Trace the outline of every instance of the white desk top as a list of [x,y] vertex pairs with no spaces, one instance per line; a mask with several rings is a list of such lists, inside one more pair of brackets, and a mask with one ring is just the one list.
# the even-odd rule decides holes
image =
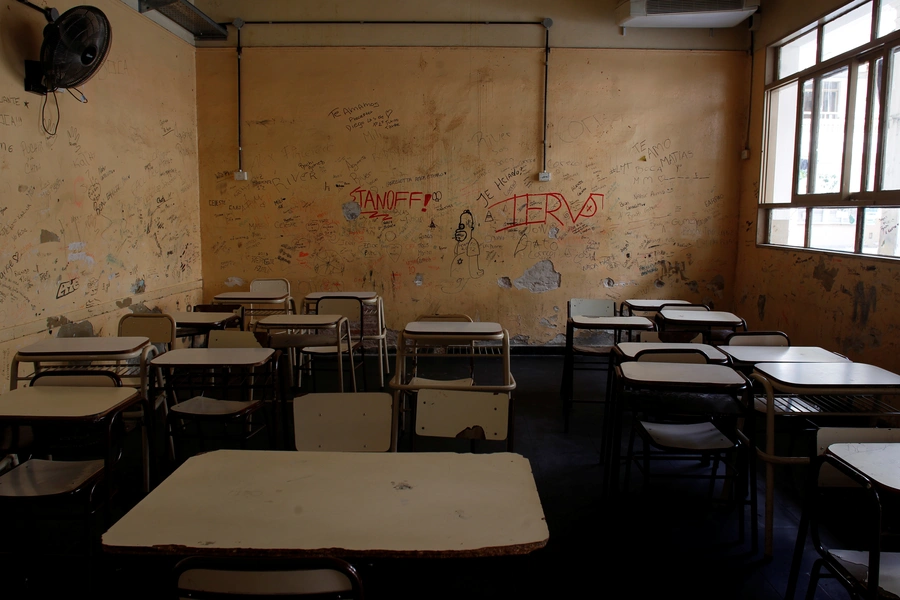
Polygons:
[[176,311],[167,313],[175,320],[177,326],[194,325],[199,325],[218,326],[229,320],[235,320],[239,318],[235,313],[227,312],[197,312]]
[[710,361],[726,362],[729,358],[717,348],[708,344],[686,343],[639,342],[623,342],[615,345],[624,357],[630,358],[634,358],[638,352],[646,350],[691,350],[703,352]]
[[679,310],[666,308],[659,312],[660,317],[665,321],[675,324],[688,324],[732,326],[741,325],[744,321],[739,317],[731,312],[719,311],[689,310]]
[[406,334],[455,335],[497,335],[502,334],[503,330],[502,326],[498,323],[490,322],[459,322],[437,321],[414,321],[407,324],[403,330]]
[[140,336],[126,337],[109,336],[105,337],[48,338],[17,350],[17,358],[24,360],[34,357],[54,357],[112,355],[110,356],[136,354],[149,344],[149,338]]
[[647,311],[658,311],[663,305],[680,304],[689,304],[691,303],[685,300],[663,299],[628,299],[622,303],[634,310]]
[[218,302],[253,303],[271,303],[273,304],[285,302],[291,296],[288,294],[276,294],[264,292],[240,291],[236,292],[228,292],[220,293],[214,296],[214,301]]
[[0,418],[45,419],[62,419],[85,420],[98,418],[134,401],[139,397],[139,392],[133,387],[117,387],[38,386],[14,389],[0,395]]
[[900,491],[900,447],[900,443],[839,443],[828,446],[827,453],[839,458],[881,485],[895,491]]
[[350,298],[362,300],[370,300],[376,298],[377,296],[376,292],[370,291],[338,291],[333,292],[313,292],[306,295],[305,300],[314,301],[325,297],[340,298]]
[[647,362],[630,361],[623,363],[620,367],[624,378],[631,383],[646,384],[662,386],[670,384],[674,386],[743,386],[747,384],[746,379],[729,366],[710,364]]
[[151,360],[151,365],[159,367],[173,367],[218,366],[247,367],[259,366],[265,363],[274,352],[272,348],[180,348],[163,353]]
[[597,316],[573,315],[571,319],[574,325],[579,328],[590,329],[639,329],[650,330],[654,329],[654,325],[650,319],[640,316],[607,316],[609,317]]
[[103,548],[111,552],[293,556],[321,555],[391,557],[460,557],[523,554],[545,546],[549,534],[528,459],[516,454],[297,452],[219,450],[190,458],[102,536]]
[[268,316],[260,320],[257,324],[258,327],[269,328],[329,327],[336,325],[342,317],[341,315],[315,314],[304,314],[300,315],[290,314],[278,314]]
[[741,363],[747,365],[766,362],[849,362],[846,358],[820,347],[788,346],[730,346],[726,345],[720,347],[721,351],[732,357],[736,363]]
[[852,362],[820,363],[795,363],[779,362],[777,363],[760,363],[755,366],[755,371],[766,377],[776,389],[784,391],[798,391],[802,393],[819,393],[823,394],[846,393],[900,393],[900,375],[891,372],[873,365]]

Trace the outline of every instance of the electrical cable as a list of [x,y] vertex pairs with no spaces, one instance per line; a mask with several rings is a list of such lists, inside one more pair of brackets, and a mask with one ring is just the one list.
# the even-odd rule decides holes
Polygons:
[[60,121],[60,115],[58,98],[55,89],[52,91],[56,107],[56,123],[52,132],[47,128],[47,124],[45,120],[45,111],[47,103],[47,98],[49,94],[45,94],[44,97],[41,108],[41,126],[44,132],[49,136],[53,137],[57,133]]

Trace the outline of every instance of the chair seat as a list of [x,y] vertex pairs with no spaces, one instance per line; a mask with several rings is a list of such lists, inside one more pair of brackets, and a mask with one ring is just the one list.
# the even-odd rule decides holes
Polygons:
[[474,385],[474,378],[465,378],[449,380],[443,380],[418,377],[413,377],[410,381],[408,385],[416,387],[423,386],[436,385],[457,388],[465,388]]
[[722,450],[730,449],[735,447],[735,443],[726,436],[712,422],[690,423],[658,423],[639,421],[641,425],[651,438],[654,444],[662,448],[682,449],[687,451]]
[[[883,552],[881,555],[879,581],[880,595],[885,597],[900,598],[900,553],[890,552]],[[859,582],[868,582],[868,551],[840,550],[831,550],[830,554]]]
[[[337,346],[333,345],[323,345],[321,346],[309,346],[302,349],[303,352],[309,354],[337,354],[339,351]],[[352,344],[353,350],[357,350],[360,345],[357,341]],[[341,351],[345,348],[342,344]]]
[[573,351],[578,354],[606,356],[612,352],[613,346],[609,345],[595,346],[573,345]]
[[100,479],[104,468],[104,460],[74,461],[54,461],[39,459],[30,459],[0,477],[0,497],[32,498],[71,494]]
[[169,408],[171,412],[198,417],[207,416],[231,416],[238,417],[254,410],[260,406],[260,401],[243,401],[221,400],[209,397],[197,396],[178,403]]
[[306,334],[281,333],[270,336],[268,346],[275,349],[296,348],[303,350],[308,347],[330,347],[334,349],[335,335],[331,334]]

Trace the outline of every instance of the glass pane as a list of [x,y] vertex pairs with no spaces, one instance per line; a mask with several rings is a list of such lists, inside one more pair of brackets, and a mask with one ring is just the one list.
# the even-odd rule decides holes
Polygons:
[[766,176],[765,195],[761,202],[772,203],[784,203],[792,201],[793,164],[797,107],[797,96],[798,84],[795,82],[787,86],[773,90],[769,94],[769,106],[766,157]]
[[887,102],[887,112],[882,177],[882,190],[895,190],[900,189],[900,167],[896,164],[900,158],[900,65],[898,65],[898,55],[900,55],[900,46],[891,52],[891,62],[890,77],[887,90],[888,97]]
[[882,83],[882,71],[883,59],[879,58],[875,62],[874,81],[875,85],[872,97],[871,123],[869,127],[869,150],[867,166],[866,187],[866,191],[874,191],[874,185],[876,170],[876,164],[878,152],[878,141],[880,133],[879,125],[880,121],[880,91]]
[[900,28],[900,0],[881,0],[880,4],[881,8],[878,27],[878,37],[886,35]]
[[864,213],[863,236],[862,253],[896,257],[900,256],[900,240],[897,235],[900,231],[900,208],[867,208]]
[[854,126],[851,162],[851,178],[849,184],[850,193],[860,192],[861,186],[865,123],[866,100],[868,95],[868,75],[869,63],[863,63],[859,65],[857,80],[857,86],[853,122]]
[[815,153],[815,178],[812,193],[835,193],[840,192],[846,112],[847,82],[849,69],[845,67],[839,70],[823,76],[818,80],[818,91],[819,101],[817,105],[819,112]]
[[783,209],[774,209],[769,212],[769,220],[768,243],[798,247],[803,247],[805,242],[806,214],[806,208],[785,208]]
[[866,43],[871,39],[872,20],[872,8],[871,1],[824,25],[823,34],[822,61],[826,60]]
[[813,80],[808,80],[803,83],[802,102],[802,118],[800,136],[799,161],[799,171],[797,179],[797,194],[808,194],[808,179],[811,125],[812,121],[813,91]]
[[853,252],[855,248],[856,220],[857,208],[813,208],[811,216],[811,225],[810,248],[849,252]]
[[816,63],[817,45],[817,32],[814,28],[814,30],[781,47],[779,51],[778,74],[779,79],[800,71],[804,69],[812,66]]

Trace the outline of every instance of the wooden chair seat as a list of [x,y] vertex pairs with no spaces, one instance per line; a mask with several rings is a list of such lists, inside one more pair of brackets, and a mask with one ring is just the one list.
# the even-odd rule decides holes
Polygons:
[[55,461],[39,459],[30,459],[0,477],[0,498],[33,498],[65,495],[75,493],[99,482],[103,475],[104,460],[68,461]]
[[224,400],[203,396],[196,396],[172,406],[169,411],[183,415],[188,415],[194,417],[217,417],[230,416],[236,418],[240,418],[252,412],[261,406],[261,401],[242,401]]

